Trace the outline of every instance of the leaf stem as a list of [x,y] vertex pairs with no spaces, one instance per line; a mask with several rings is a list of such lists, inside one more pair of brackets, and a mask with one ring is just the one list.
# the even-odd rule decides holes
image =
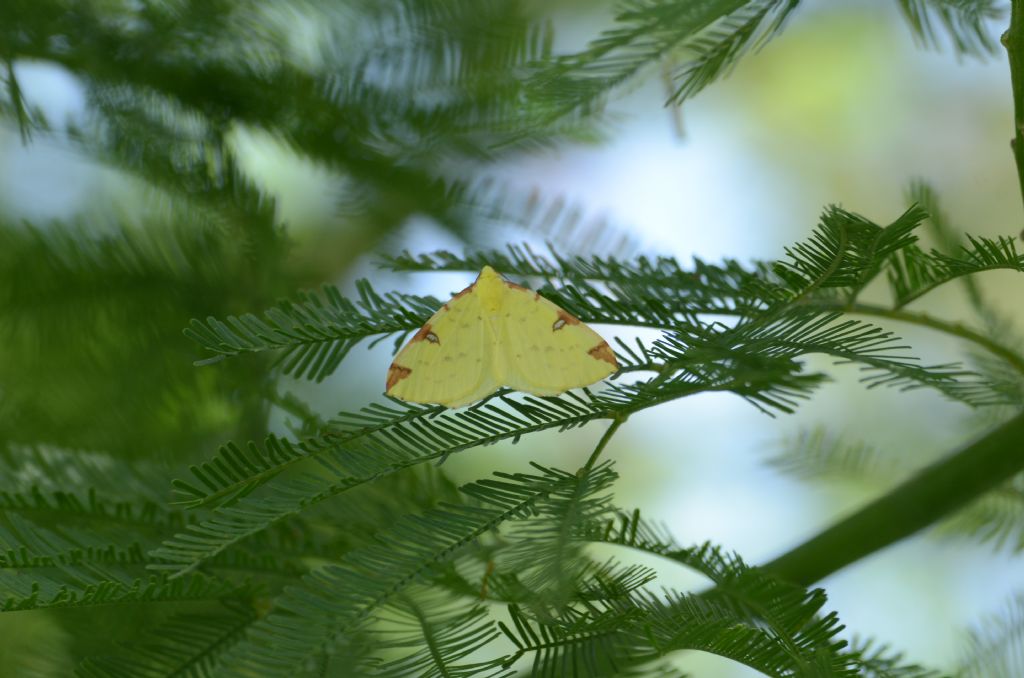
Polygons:
[[587,461],[578,474],[581,476],[586,475],[592,469],[600,455],[603,451],[617,430],[626,420],[627,416],[616,416],[609,427],[602,436]]
[[1024,470],[1024,412],[949,457],[926,468],[913,478],[853,514],[764,566],[765,570],[794,583],[807,586],[938,521]]
[[1016,165],[1022,200],[1024,200],[1024,0],[1011,0],[1011,10],[1010,25],[1001,40],[1008,53],[1014,108],[1014,133],[1011,145]]
[[956,336],[978,345],[1007,362],[1019,373],[1024,375],[1024,358],[1015,351],[970,328],[959,322],[949,322],[924,313],[918,313],[867,304],[855,304],[848,306],[836,305],[836,309],[853,314],[887,318],[899,321],[931,328]]

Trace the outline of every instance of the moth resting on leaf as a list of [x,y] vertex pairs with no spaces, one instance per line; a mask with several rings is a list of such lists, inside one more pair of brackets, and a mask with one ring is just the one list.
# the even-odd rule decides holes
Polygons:
[[387,374],[386,393],[403,400],[420,403],[436,403],[455,408],[480,400],[503,386],[541,396],[557,395],[569,389],[592,384],[618,371],[618,363],[606,341],[579,320],[537,293],[505,280],[491,266],[485,266],[474,283],[456,295],[430,318],[397,355]]

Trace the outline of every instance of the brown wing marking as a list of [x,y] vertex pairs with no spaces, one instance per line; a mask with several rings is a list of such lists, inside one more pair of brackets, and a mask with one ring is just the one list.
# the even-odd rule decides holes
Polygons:
[[539,293],[517,284],[511,282],[507,280],[501,280],[508,288],[529,293],[533,293],[534,297],[534,301],[538,301],[541,298]]
[[439,337],[433,332],[432,332],[430,323],[426,323],[412,338],[410,342],[414,342],[426,340],[432,343],[439,344]]
[[588,354],[596,359],[606,361],[616,368],[618,368],[618,364],[613,352],[605,341],[604,341],[588,351]]
[[559,309],[558,313],[558,317],[552,326],[552,330],[555,331],[562,329],[566,325],[575,325],[580,324],[580,321],[576,318],[563,310]]
[[475,287],[475,282],[470,285],[452,297],[452,298],[448,303],[456,300],[463,296],[472,292]]
[[406,367],[398,365],[393,363],[389,368],[387,376],[386,388],[386,392],[388,392],[401,380],[409,376],[412,370]]

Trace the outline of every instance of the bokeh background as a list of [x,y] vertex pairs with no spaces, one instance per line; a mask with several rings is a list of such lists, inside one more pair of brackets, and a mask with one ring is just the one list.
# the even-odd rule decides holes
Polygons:
[[[825,205],[833,202],[885,224],[908,206],[907,187],[917,177],[932,183],[952,221],[969,233],[992,236],[1019,233],[1023,215],[1009,146],[1012,111],[1008,68],[1002,56],[957,59],[950,51],[920,49],[891,1],[833,2],[806,1],[781,36],[680,110],[664,108],[665,84],[655,71],[613,101],[604,140],[519,153],[478,169],[510,186],[563,198],[581,209],[581,222],[605,223],[628,236],[633,252],[708,259],[779,259],[785,245],[808,235]],[[614,440],[608,453],[620,472],[619,504],[641,506],[685,543],[713,540],[755,563],[768,561],[875,496],[900,476],[968,441],[984,423],[973,413],[930,392],[865,391],[852,369],[821,364],[839,377],[793,415],[770,418],[731,395],[697,396],[635,416]],[[850,635],[873,636],[936,668],[950,668],[964,648],[964,629],[1024,585],[1024,573],[1011,552],[931,530],[866,559],[822,582]],[[508,238],[539,242],[541,235],[502,230],[487,242],[469,242],[427,218],[411,218],[381,241],[344,216],[338,204],[338,176],[265,136],[239,133],[235,139],[243,170],[271,195],[294,243],[288,266],[308,272],[308,285],[331,281],[352,292],[357,277],[370,277],[379,288],[444,296],[467,285],[468,275],[386,274],[374,267],[375,252],[457,250]],[[144,223],[149,212],[167,207],[137,181],[51,137],[23,140],[15,125],[0,125],[0,212],[6,222],[64,220],[95,234],[119,218]],[[800,433],[819,426],[877,447],[899,470],[879,483],[807,483],[780,475],[764,462]],[[601,431],[588,429],[475,450],[446,462],[454,477],[468,480],[497,467],[518,471],[533,459],[568,469],[582,462]],[[320,384],[295,381],[283,385],[329,415],[379,397],[391,345],[358,350],[334,376]],[[16,65],[25,98],[54,121],[79,118],[89,109],[81,83],[54,64],[24,61]],[[545,3],[554,21],[557,50],[578,49],[610,22],[610,7],[599,2]],[[58,633],[39,615],[26,624],[0,617],[0,663],[30,646],[29,635]],[[961,360],[963,348],[947,337],[894,325],[926,362]],[[918,302],[920,308],[952,320],[970,316],[965,296],[952,287]],[[1019,316],[1019,280],[994,272],[982,284],[1006,314]],[[700,676],[753,675],[725,660],[689,655],[678,662]],[[69,378],[118,379],[114,366],[98,358],[96,367]],[[667,585],[701,585],[698,579],[662,566]],[[204,414],[215,423],[238,415],[228,401]],[[286,433],[287,416],[273,409],[272,427]],[[30,389],[46,377],[28,374],[18,383]],[[605,333],[632,336],[620,328],[597,328]],[[137,449],[140,459],[160,452]]]

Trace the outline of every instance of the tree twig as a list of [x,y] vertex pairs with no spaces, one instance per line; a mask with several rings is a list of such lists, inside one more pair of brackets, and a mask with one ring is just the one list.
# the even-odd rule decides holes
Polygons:
[[602,436],[584,466],[579,473],[582,477],[592,469],[598,458],[618,429],[626,420],[626,416],[616,416],[609,427]]
[[855,513],[764,566],[765,570],[794,583],[807,586],[940,520],[1024,470],[1024,412],[947,458],[928,467],[914,477]]
[[1001,40],[1007,51],[1009,61],[1014,108],[1014,134],[1011,140],[1011,146],[1016,164],[1022,199],[1024,201],[1024,0],[1011,0],[1011,15],[1009,28],[1002,36]]

